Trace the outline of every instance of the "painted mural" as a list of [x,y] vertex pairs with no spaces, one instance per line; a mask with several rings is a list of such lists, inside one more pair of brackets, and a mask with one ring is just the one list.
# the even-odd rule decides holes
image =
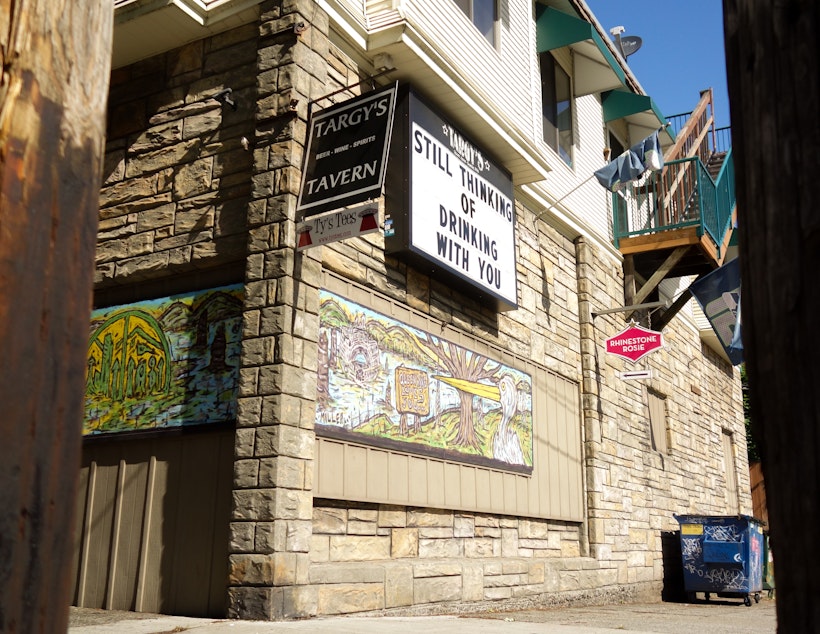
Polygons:
[[530,473],[533,465],[532,382],[528,374],[349,301],[323,290],[320,297],[319,365],[316,431],[322,435],[448,459]]
[[96,310],[92,313],[91,332],[87,359],[84,434],[142,430],[235,420],[241,335],[242,284],[200,292]]

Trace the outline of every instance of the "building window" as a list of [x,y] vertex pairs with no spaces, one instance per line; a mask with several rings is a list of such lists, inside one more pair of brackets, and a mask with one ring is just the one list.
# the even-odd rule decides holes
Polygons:
[[542,90],[543,128],[543,140],[560,155],[567,165],[572,166],[573,126],[571,83],[569,76],[548,51],[539,55]]
[[472,22],[485,38],[492,46],[496,46],[496,25],[498,18],[497,4],[495,0],[455,0],[457,5]]
[[651,391],[648,394],[648,402],[650,425],[650,441],[652,449],[662,454],[668,454],[668,435],[666,417],[666,409],[665,398]]
[[727,510],[731,513],[739,513],[739,503],[737,477],[737,471],[734,450],[734,441],[732,432],[724,429],[722,432],[722,442],[725,474],[726,478],[726,494]]
[[[628,204],[623,192],[619,191],[612,198],[613,205],[612,224],[613,237],[619,238],[628,233],[629,229]],[[621,155],[626,148],[611,131],[608,134],[608,148],[610,152],[609,156],[604,159],[610,161]]]

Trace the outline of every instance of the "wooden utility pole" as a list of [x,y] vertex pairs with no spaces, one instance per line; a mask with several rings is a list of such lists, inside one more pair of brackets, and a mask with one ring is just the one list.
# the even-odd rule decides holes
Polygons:
[[91,301],[98,206],[113,23],[113,0],[3,0],[0,4],[0,280],[0,349],[2,356],[0,391],[0,633],[66,632],[71,585],[75,495],[80,450],[86,354]]
[[820,632],[820,577],[815,569],[820,556],[817,528],[820,518],[820,357],[820,216],[817,197],[820,171],[820,122],[817,105],[820,101],[820,78],[818,38],[820,6],[815,0],[791,0],[787,2],[761,2],[757,0],[724,0],[724,29],[736,175],[742,285],[742,336],[749,387],[752,427],[761,449],[776,578],[778,632]]

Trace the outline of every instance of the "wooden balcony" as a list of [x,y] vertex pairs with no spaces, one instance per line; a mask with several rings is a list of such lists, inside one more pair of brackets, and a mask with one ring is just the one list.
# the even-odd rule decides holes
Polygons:
[[[614,193],[612,201],[614,243],[624,256],[625,298],[627,305],[639,304],[653,298],[660,282],[668,278],[705,275],[723,264],[726,258],[736,220],[734,165],[730,142],[724,147],[719,146],[712,113],[712,92],[705,90],[698,105],[676,137],[676,141],[664,158],[664,167],[660,172],[650,173],[642,180]],[[653,320],[653,327],[663,327],[691,296],[685,292],[673,305]]]

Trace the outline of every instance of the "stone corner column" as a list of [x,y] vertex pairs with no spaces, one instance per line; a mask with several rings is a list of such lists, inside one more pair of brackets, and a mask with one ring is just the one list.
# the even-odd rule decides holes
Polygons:
[[313,86],[324,86],[327,80],[328,20],[314,4],[290,0],[272,0],[261,4],[259,24],[256,120],[251,200],[248,211],[248,249],[233,494],[229,549],[228,614],[234,618],[272,620],[316,616],[317,593],[309,578],[310,548],[312,538],[314,430],[318,348],[318,293],[321,282],[321,264],[312,251],[296,252],[295,211],[306,132],[307,106]]

